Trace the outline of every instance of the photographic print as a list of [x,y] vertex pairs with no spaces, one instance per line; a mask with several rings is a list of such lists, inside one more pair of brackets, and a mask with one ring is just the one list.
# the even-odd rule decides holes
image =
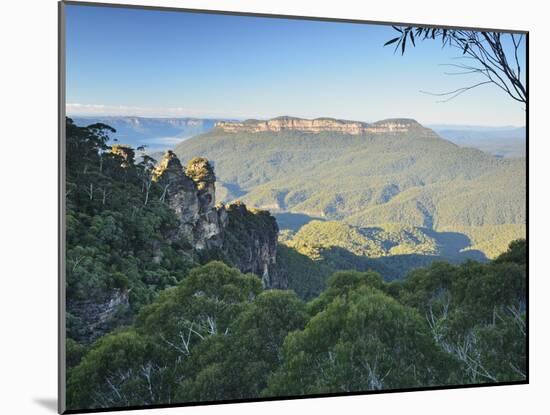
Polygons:
[[61,267],[60,286],[60,412],[74,412],[171,406],[527,383],[527,143],[528,139],[527,32],[283,16],[62,2],[60,6]]

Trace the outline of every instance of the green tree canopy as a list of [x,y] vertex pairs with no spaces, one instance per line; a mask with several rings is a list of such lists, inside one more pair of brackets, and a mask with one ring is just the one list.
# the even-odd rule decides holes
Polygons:
[[228,335],[213,337],[196,348],[190,363],[193,375],[178,387],[178,398],[182,401],[208,401],[224,399],[241,399],[258,397],[267,384],[267,378],[282,362],[282,344],[289,332],[303,328],[307,320],[304,303],[300,301],[292,291],[265,291],[241,314]]
[[271,377],[264,396],[348,392],[436,385],[443,385],[449,383],[448,374],[454,361],[437,348],[424,321],[416,311],[399,303],[377,289],[363,285],[338,296],[308,322],[304,330],[288,334],[283,349],[284,363]]

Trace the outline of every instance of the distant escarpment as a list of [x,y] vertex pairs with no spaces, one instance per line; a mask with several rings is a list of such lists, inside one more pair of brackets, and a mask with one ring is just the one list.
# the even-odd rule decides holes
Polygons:
[[117,131],[110,134],[110,138],[119,142],[123,142],[135,148],[145,145],[147,146],[147,153],[163,152],[170,147],[174,139],[184,140],[188,138],[196,135],[205,133],[213,129],[215,123],[221,119],[175,118],[165,118],[126,116],[80,116],[72,119],[78,125],[89,125],[97,123],[102,123],[112,127]]
[[[362,126],[368,133],[357,135],[326,131],[315,133],[289,129],[315,125],[315,120],[300,123],[285,118],[267,121],[248,121],[240,123],[220,123],[213,131],[182,142],[173,150],[181,159],[187,161],[197,154],[216,161],[216,174],[223,188],[218,190],[218,199],[226,201],[241,200],[249,206],[269,210],[273,213],[288,213],[334,221],[343,221],[350,225],[365,228],[386,224],[397,224],[430,229],[440,232],[459,232],[469,237],[468,248],[482,251],[490,259],[505,251],[510,241],[525,236],[526,207],[525,159],[502,159],[472,148],[464,148],[441,138],[433,131],[409,119],[390,119]],[[347,125],[353,130],[358,124],[342,121],[333,121],[332,127]],[[290,128],[282,131],[253,132],[266,128]]]
[[216,178],[211,164],[204,158],[196,157],[189,161],[185,170],[177,157],[172,151],[168,151],[155,170],[153,180],[163,187],[162,197],[177,215],[180,224],[174,236],[185,239],[200,254],[208,257],[217,256],[231,263],[242,272],[252,272],[261,277],[265,288],[287,288],[286,277],[279,272],[275,272],[276,254],[278,231],[276,220],[269,212],[260,210],[249,210],[243,203],[236,203],[226,206],[222,204],[216,206],[215,191]]
[[369,133],[393,133],[406,132],[412,129],[422,128],[420,124],[411,119],[389,119],[380,121],[373,123],[369,123],[328,118],[305,119],[286,116],[265,120],[247,120],[242,122],[222,121],[216,123],[215,128],[222,131],[234,133],[241,132],[255,133],[264,132],[297,131],[310,133],[335,132],[344,134],[357,135]]

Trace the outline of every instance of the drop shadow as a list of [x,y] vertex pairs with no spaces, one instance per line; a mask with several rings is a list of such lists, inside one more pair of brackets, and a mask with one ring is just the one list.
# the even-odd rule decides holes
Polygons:
[[57,413],[58,407],[57,399],[53,398],[35,398],[34,401],[35,403],[52,412]]

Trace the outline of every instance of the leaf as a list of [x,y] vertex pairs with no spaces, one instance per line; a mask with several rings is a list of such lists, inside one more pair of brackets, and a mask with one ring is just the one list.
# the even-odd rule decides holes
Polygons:
[[469,45],[467,42],[466,44],[463,51],[463,55],[468,51]]
[[392,25],[393,28],[397,31],[401,33],[403,33],[402,29],[396,26]]
[[406,41],[407,37],[405,37],[407,36],[403,37],[401,47],[402,55],[403,55],[405,51]]
[[412,42],[413,46],[414,48],[415,46],[415,41],[414,36],[412,30],[410,33],[410,38]]
[[386,42],[384,45],[385,46],[389,45],[394,43],[400,39],[400,37],[395,37],[397,38],[394,38]]

